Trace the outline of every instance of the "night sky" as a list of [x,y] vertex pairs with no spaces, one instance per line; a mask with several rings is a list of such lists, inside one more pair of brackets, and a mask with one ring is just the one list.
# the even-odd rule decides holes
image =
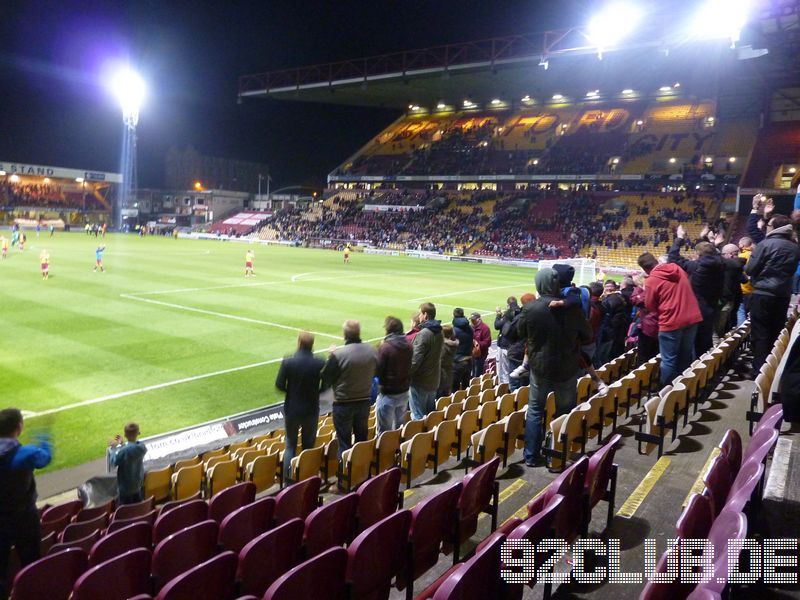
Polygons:
[[139,127],[139,186],[163,185],[163,160],[168,147],[192,144],[203,154],[270,163],[276,186],[324,181],[326,174],[398,115],[394,111],[251,99],[237,106],[237,76],[246,73],[301,66],[461,41],[560,27],[581,22],[581,8],[593,2],[518,0],[358,1],[185,2],[140,0],[134,2],[70,0],[4,0],[0,25],[0,160],[100,170],[117,171],[121,142],[121,118],[116,104],[103,86],[102,67],[111,59],[131,59],[148,83],[148,98],[142,110]]

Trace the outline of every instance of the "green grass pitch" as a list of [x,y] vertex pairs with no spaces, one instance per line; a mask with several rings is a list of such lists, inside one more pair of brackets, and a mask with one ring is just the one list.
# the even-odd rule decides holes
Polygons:
[[[1,406],[27,410],[26,430],[51,429],[55,446],[54,470],[102,457],[106,443],[129,420],[139,421],[144,437],[281,401],[273,383],[281,356],[293,352],[299,328],[316,332],[315,351],[341,343],[341,325],[347,317],[361,320],[364,340],[381,338],[384,317],[395,314],[405,323],[422,300],[435,301],[441,318],[449,323],[454,305],[489,313],[507,297],[533,290],[534,270],[513,267],[456,263],[354,253],[350,264],[345,265],[340,252],[254,245],[256,278],[244,279],[244,257],[247,244],[111,234],[104,240],[77,233],[36,236],[29,231],[25,252],[10,248],[8,258],[0,264],[0,305],[2,312]],[[105,273],[93,272],[94,250],[99,243],[106,244]],[[38,256],[44,247],[51,254],[50,280],[42,281]]]

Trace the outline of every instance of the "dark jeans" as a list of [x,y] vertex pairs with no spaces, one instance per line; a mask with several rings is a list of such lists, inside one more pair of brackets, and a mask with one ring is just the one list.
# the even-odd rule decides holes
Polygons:
[[119,494],[119,505],[129,504],[133,504],[144,501],[143,493],[140,489],[140,491],[130,494]]
[[0,514],[0,598],[4,599],[10,590],[11,582],[6,580],[8,573],[10,548],[15,546],[22,566],[23,567],[39,559],[40,555],[41,532],[38,512],[33,506],[30,510],[13,513]]
[[524,456],[526,463],[533,463],[540,459],[543,431],[543,414],[547,397],[550,391],[555,392],[556,408],[554,418],[567,413],[576,406],[577,398],[577,390],[576,385],[579,373],[565,381],[556,382],[549,379],[537,376],[531,371],[530,378],[529,401],[526,417],[525,440]]
[[719,311],[715,310],[708,315],[704,317],[703,321],[698,325],[697,333],[695,339],[695,356],[700,357],[713,346],[713,335],[716,323],[718,319]]
[[308,449],[314,447],[316,438],[318,419],[318,413],[314,413],[309,415],[296,417],[285,416],[285,446],[283,462],[284,474],[284,479],[287,480],[291,479],[291,461],[296,455],[298,432],[302,426],[302,437],[301,441],[303,449]]
[[338,456],[340,460],[343,452],[352,447],[353,443],[352,438],[355,437],[355,442],[367,440],[370,404],[368,400],[358,402],[334,402],[332,409],[333,422],[338,442]]
[[753,369],[753,375],[757,374],[771,352],[774,343],[786,322],[787,314],[790,298],[779,298],[756,293],[752,293],[750,301],[750,313],[751,329],[750,334],[753,357],[752,365]]
[[685,328],[667,332],[660,332],[658,338],[661,357],[661,373],[660,382],[662,387],[672,383],[673,379],[690,365],[694,357],[695,340],[698,328],[698,323]]
[[461,389],[467,389],[468,387],[471,376],[472,362],[471,358],[461,360],[457,358],[454,363],[453,368],[453,391]]
[[657,338],[648,336],[640,332],[638,337],[637,350],[638,361],[640,365],[645,363],[658,354],[659,350]]
[[473,363],[472,374],[473,377],[479,377],[483,375],[485,368],[486,357],[482,356],[477,358],[473,359]]

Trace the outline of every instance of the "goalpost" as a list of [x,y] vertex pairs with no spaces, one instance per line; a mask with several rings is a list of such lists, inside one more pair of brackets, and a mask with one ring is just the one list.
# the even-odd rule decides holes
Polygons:
[[597,261],[593,259],[581,258],[575,259],[539,260],[539,268],[551,268],[556,264],[565,264],[573,266],[575,270],[574,283],[579,286],[584,285],[597,280]]

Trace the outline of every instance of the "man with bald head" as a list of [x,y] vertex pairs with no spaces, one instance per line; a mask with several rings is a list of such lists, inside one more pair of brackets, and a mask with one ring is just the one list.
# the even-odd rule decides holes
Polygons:
[[735,325],[736,317],[742,297],[742,285],[747,283],[748,279],[744,272],[745,261],[739,257],[739,247],[735,244],[729,243],[722,247],[721,254],[725,268],[720,313],[715,328],[715,333],[718,338],[722,338],[727,331]]
[[367,440],[368,423],[372,385],[378,363],[378,354],[376,348],[361,341],[360,322],[353,320],[347,320],[343,327],[344,346],[334,349],[330,354],[322,372],[323,383],[333,388],[334,398],[332,412],[333,422],[338,441],[338,452],[340,460],[344,451],[352,447],[353,443]]

